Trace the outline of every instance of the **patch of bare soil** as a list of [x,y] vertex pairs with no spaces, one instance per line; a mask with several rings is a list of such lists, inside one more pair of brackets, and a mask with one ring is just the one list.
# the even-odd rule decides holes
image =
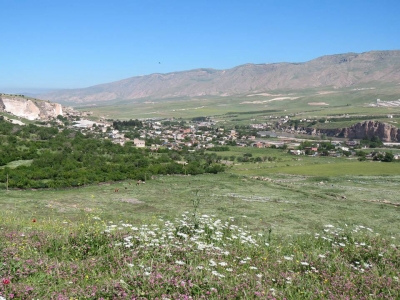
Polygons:
[[391,205],[398,207],[400,207],[400,203],[397,203],[391,202],[387,200],[383,199],[384,200],[368,200],[366,201],[372,202],[384,204]]
[[127,199],[118,199],[122,202],[125,202],[133,204],[139,204],[143,203],[143,202],[135,198],[129,198]]
[[338,93],[335,91],[322,91],[317,93],[320,95],[324,95],[327,94]]
[[308,105],[316,106],[319,105],[317,106],[324,105],[330,105],[324,102],[309,102]]
[[253,94],[247,95],[247,97],[260,96],[281,96],[281,94],[276,95],[267,93],[256,93],[258,94]]
[[301,97],[277,97],[272,99],[267,100],[259,101],[261,100],[251,101],[244,101],[239,104],[261,104],[270,102],[275,101],[291,100],[295,100]]
[[49,201],[45,206],[49,208],[57,210],[59,212],[64,212],[76,210],[80,209],[80,207],[76,204],[69,204],[61,203],[53,201]]

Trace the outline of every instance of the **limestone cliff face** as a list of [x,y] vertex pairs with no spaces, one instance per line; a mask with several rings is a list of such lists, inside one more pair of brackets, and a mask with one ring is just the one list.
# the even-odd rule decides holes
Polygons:
[[0,98],[0,111],[4,111],[5,110],[5,106],[2,100],[1,95]]
[[25,118],[31,120],[45,120],[57,117],[59,115],[63,115],[63,110],[61,105],[57,103],[53,103],[32,99],[28,99],[24,97],[12,95],[0,95],[0,111],[7,112],[19,117]]
[[383,142],[400,142],[400,129],[388,124],[376,121],[363,121],[365,122],[358,123],[352,126],[347,128],[333,129],[323,129],[319,130],[320,135],[321,133],[331,136],[342,137],[352,139],[362,139],[366,137],[371,138],[375,136],[379,137]]
[[39,101],[41,102],[36,103],[40,110],[39,118],[42,119],[51,118],[55,118],[59,115],[63,115],[63,110],[62,105],[57,103],[52,103],[43,101]]

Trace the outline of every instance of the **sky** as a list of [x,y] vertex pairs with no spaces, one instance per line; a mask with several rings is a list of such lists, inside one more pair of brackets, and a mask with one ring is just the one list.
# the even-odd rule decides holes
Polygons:
[[181,71],[199,68],[227,69],[246,63],[305,62],[324,55],[352,52],[360,53],[375,50],[400,50],[400,0],[291,0],[106,0],[0,0],[0,92],[68,88],[81,88],[147,74]]

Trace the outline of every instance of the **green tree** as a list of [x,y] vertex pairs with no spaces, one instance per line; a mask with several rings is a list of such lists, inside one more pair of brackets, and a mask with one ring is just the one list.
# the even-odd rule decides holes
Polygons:
[[392,162],[394,160],[394,156],[393,153],[389,152],[386,152],[383,159],[382,160],[382,161],[387,162]]

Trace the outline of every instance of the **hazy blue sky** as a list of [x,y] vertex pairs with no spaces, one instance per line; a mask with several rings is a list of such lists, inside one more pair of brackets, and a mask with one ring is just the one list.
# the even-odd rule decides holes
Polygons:
[[400,0],[394,0],[343,0],[288,1],[284,0],[158,0],[99,0],[93,1],[77,0],[0,0],[0,91],[12,88],[71,88],[84,87],[150,73],[164,73],[199,68],[224,69],[247,63],[302,62],[324,55],[351,52],[400,49]]

